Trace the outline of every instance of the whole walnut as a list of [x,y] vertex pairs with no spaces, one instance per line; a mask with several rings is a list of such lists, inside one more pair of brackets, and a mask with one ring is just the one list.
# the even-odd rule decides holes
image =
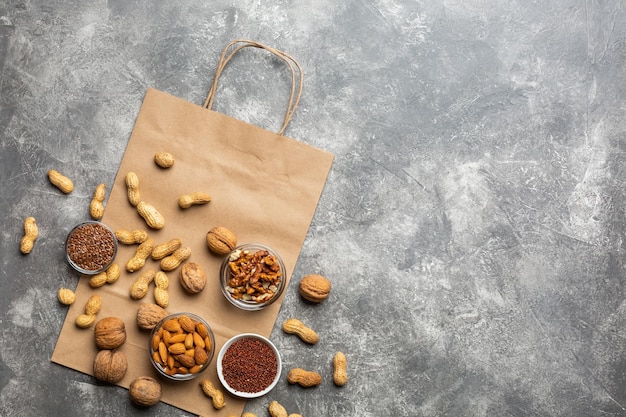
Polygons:
[[225,227],[219,226],[211,229],[206,235],[207,245],[210,250],[216,254],[221,255],[227,254],[237,246],[237,237],[233,232]]
[[129,392],[131,400],[138,405],[148,407],[157,404],[160,400],[162,391],[161,384],[154,378],[146,376],[141,376],[132,381],[129,386]]
[[115,317],[106,317],[97,322],[94,328],[95,341],[98,348],[101,349],[115,349],[120,347],[126,340],[126,334],[125,325],[122,319]]
[[332,287],[331,282],[326,278],[318,274],[311,274],[303,277],[299,284],[299,292],[304,299],[314,303],[319,303],[323,301],[328,297]]
[[187,262],[181,267],[180,274],[180,283],[184,290],[191,294],[196,294],[200,292],[204,289],[207,280],[206,275],[204,271],[201,266],[196,263],[192,262]]
[[109,350],[105,349],[99,351],[94,359],[93,368],[94,377],[99,380],[104,382],[115,383],[121,380],[125,375],[128,367],[126,355],[122,352],[117,350]]
[[167,311],[158,305],[151,303],[145,303],[140,305],[138,309],[136,318],[138,327],[143,330],[152,330],[158,322],[168,315]]

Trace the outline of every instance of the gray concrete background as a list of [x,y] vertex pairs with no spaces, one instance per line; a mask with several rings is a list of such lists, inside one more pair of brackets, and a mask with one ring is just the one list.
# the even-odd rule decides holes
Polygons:
[[[0,416],[118,416],[129,415],[184,416],[186,412],[161,404],[144,411],[130,405],[127,390],[98,383],[92,378],[49,362],[66,311],[54,298],[59,286],[75,287],[77,279],[60,256],[65,230],[84,219],[91,191],[63,197],[47,183],[45,172],[54,166],[74,178],[78,190],[91,190],[98,182],[112,183],[146,88],[150,86],[199,104],[204,101],[220,51],[233,38],[250,38],[290,52],[305,70],[305,94],[286,135],[332,152],[336,159],[276,323],[294,315],[315,326],[322,338],[320,346],[301,352],[276,327],[271,335],[287,363],[330,364],[328,353],[341,349],[348,356],[350,382],[339,390],[328,379],[318,388],[307,390],[281,383],[268,397],[248,403],[247,410],[265,417],[268,402],[275,399],[304,416],[626,416],[626,305],[624,301],[626,101],[626,14],[621,2],[585,0],[385,0],[309,1],[195,0],[151,2],[140,0],[78,1],[0,0],[0,193],[2,266],[0,274]],[[261,54],[247,53],[226,69],[214,109],[276,131],[286,104],[287,79],[279,63]],[[300,301],[295,283],[310,270],[323,271],[335,284],[329,301],[316,307]],[[23,218],[30,215],[37,217],[41,234],[30,256],[19,254]]]

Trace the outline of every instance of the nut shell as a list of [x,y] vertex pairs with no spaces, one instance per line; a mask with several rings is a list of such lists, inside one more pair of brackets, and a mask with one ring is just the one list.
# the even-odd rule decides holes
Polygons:
[[159,167],[164,168],[169,168],[173,166],[175,160],[173,155],[171,153],[167,152],[157,152],[154,158],[155,162]]
[[161,229],[165,226],[165,219],[161,213],[151,204],[144,201],[140,201],[136,206],[137,212],[145,221],[147,225],[151,228],[156,230]]
[[65,305],[69,305],[73,304],[76,298],[75,293],[71,289],[65,288],[61,288],[58,290],[57,297],[59,301],[59,302]]
[[115,350],[108,350],[104,349],[99,351],[94,359],[93,368],[94,377],[99,380],[104,382],[115,383],[121,380],[125,376],[128,365],[126,356],[123,352]]
[[207,279],[206,275],[204,271],[200,265],[194,262],[187,262],[181,267],[180,274],[180,281],[181,285],[185,291],[191,294],[196,294],[202,291],[206,285]]
[[237,238],[234,233],[225,227],[219,226],[211,229],[207,234],[206,239],[208,248],[213,252],[219,255],[225,255],[232,251],[237,245]]
[[328,297],[332,287],[331,281],[319,274],[311,274],[303,277],[299,284],[299,292],[302,297],[310,302],[319,303],[323,301]]
[[115,349],[120,347],[126,340],[126,334],[125,325],[122,319],[115,317],[106,317],[97,322],[94,328],[95,341],[98,348],[101,349]]
[[308,371],[301,368],[293,368],[288,374],[287,381],[291,384],[298,384],[303,387],[312,387],[320,385],[322,381],[322,377],[319,373],[312,371]]
[[146,376],[141,376],[132,381],[129,386],[129,392],[131,400],[138,405],[146,407],[154,405],[160,401],[162,392],[161,384],[154,378]]
[[158,305],[150,303],[143,303],[138,309],[136,318],[138,327],[143,330],[152,330],[156,325],[160,321],[168,315],[167,311]]
[[334,369],[333,374],[333,381],[336,386],[343,386],[347,383],[348,379],[347,370],[347,361],[344,353],[340,352],[336,352],[335,356],[333,358],[333,365]]

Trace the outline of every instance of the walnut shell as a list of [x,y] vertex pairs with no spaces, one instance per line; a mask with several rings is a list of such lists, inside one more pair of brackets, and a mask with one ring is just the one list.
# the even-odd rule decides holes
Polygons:
[[223,255],[227,254],[234,249],[237,245],[237,238],[235,234],[228,229],[224,227],[219,226],[213,228],[208,232],[206,237],[208,248],[213,252],[219,255]]
[[141,376],[132,381],[129,386],[129,392],[131,400],[138,405],[146,407],[157,404],[161,398],[162,388],[160,383],[156,379],[146,376]]
[[99,351],[94,359],[93,368],[94,377],[99,380],[104,382],[115,383],[121,380],[125,375],[128,367],[126,355],[122,351],[104,349]]
[[299,284],[299,292],[303,298],[311,302],[319,303],[325,300],[329,295],[332,285],[328,279],[318,274],[311,274],[303,277]]
[[126,334],[125,325],[122,319],[115,317],[106,317],[97,322],[94,328],[95,341],[98,348],[101,349],[115,349],[120,347],[126,340]]
[[192,262],[187,262],[181,267],[180,274],[180,282],[185,291],[191,294],[196,294],[200,292],[204,289],[207,280],[206,275],[204,271],[201,266],[196,263]]
[[152,330],[156,324],[168,315],[167,311],[158,305],[150,303],[145,303],[140,305],[137,311],[136,321],[139,328],[143,330]]

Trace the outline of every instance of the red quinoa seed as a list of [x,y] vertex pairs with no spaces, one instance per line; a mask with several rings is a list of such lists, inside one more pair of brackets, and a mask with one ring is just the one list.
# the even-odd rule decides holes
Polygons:
[[249,337],[244,337],[234,342],[226,351],[222,360],[222,370],[224,378],[230,387],[237,391],[249,393],[256,393],[262,391],[271,385],[277,374],[278,361],[275,354],[271,347],[261,340]]

